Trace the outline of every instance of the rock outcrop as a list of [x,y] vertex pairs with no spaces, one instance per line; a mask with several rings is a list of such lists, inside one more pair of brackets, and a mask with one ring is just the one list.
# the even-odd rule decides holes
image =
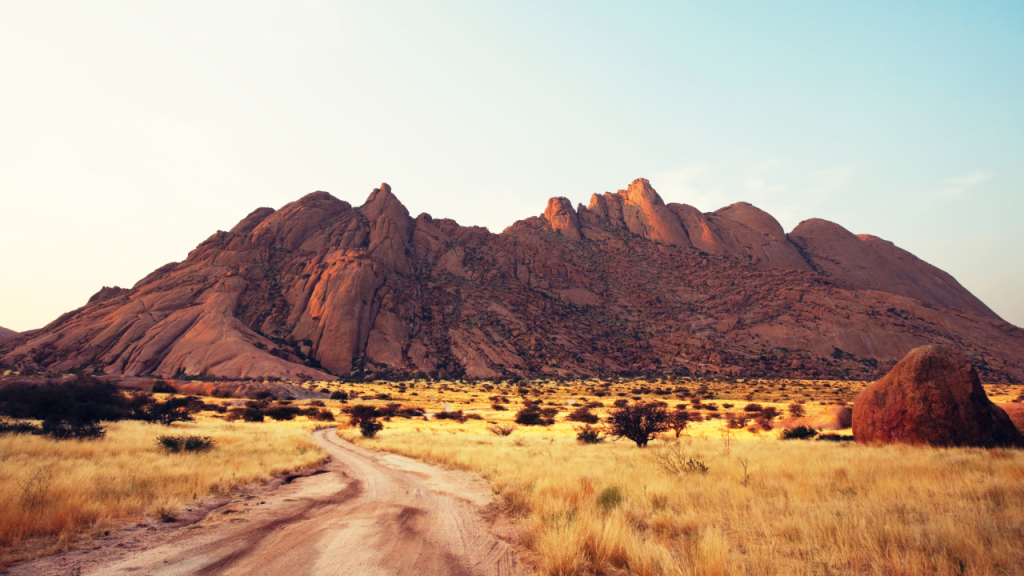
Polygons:
[[1006,413],[1018,430],[1024,432],[1024,403],[1015,402],[1013,403],[999,404],[998,406]]
[[616,193],[594,194],[586,208],[559,197],[549,201],[544,213],[515,223],[500,234],[423,214],[413,218],[385,183],[357,208],[324,192],[314,192],[277,210],[258,208],[231,229],[206,239],[183,261],[162,266],[129,289],[104,288],[83,308],[69,312],[42,329],[2,340],[0,364],[58,371],[92,369],[118,375],[203,376],[235,379],[434,376],[479,378],[608,376],[618,374],[878,378],[910,349],[930,343],[952,344],[966,351],[985,378],[1008,381],[1024,379],[1024,332],[1000,319],[944,273],[873,237],[858,237],[825,221],[807,221],[787,236],[772,216],[743,202],[707,214],[685,204],[666,204],[647,180],[639,179]]
[[857,442],[871,444],[901,443],[938,446],[973,446],[984,447],[1007,446],[1024,447],[1024,438],[1006,413],[988,399],[981,385],[977,372],[966,357],[949,346],[930,345],[914,349],[894,367],[890,373],[861,392],[855,402],[853,412],[853,432]]

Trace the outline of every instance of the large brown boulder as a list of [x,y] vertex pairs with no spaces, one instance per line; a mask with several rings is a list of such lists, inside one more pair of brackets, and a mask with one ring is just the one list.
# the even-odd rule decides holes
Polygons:
[[853,411],[853,432],[857,442],[874,444],[883,443],[923,444],[937,446],[1011,446],[1024,447],[1024,438],[1004,411],[989,400],[982,387],[977,372],[966,357],[951,347],[940,345],[930,345],[913,349],[885,377],[866,388],[856,399]]
[[1015,402],[1015,403],[1000,404],[999,407],[1004,410],[1018,430],[1024,432],[1024,403]]

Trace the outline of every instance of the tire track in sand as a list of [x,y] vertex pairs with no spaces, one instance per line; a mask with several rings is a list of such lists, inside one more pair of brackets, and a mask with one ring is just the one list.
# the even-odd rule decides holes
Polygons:
[[118,549],[111,547],[78,556],[73,552],[20,565],[12,569],[10,574],[67,574],[70,566],[87,576],[161,575],[315,575],[518,576],[525,573],[509,544],[498,538],[480,512],[493,498],[484,480],[468,473],[444,470],[404,457],[371,451],[341,440],[332,429],[314,432],[314,440],[330,454],[325,473],[299,478],[265,496],[260,504],[249,507],[229,506],[212,511],[201,522],[157,536],[158,541]]

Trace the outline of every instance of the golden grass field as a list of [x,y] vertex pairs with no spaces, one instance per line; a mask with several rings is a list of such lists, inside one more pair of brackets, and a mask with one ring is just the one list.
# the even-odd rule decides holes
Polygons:
[[[176,513],[184,506],[211,494],[226,494],[239,485],[269,480],[280,473],[319,464],[325,453],[310,440],[311,424],[281,423],[230,423],[203,417],[195,423],[178,423],[170,427],[133,421],[109,423],[105,439],[84,441],[55,441],[31,435],[0,435],[0,569],[6,563],[62,549],[84,531],[86,536],[98,536],[132,521]],[[215,448],[207,452],[192,454],[168,454],[154,442],[162,434],[194,434],[213,437]]]
[[[941,449],[899,446],[868,447],[845,443],[778,440],[778,431],[728,430],[722,417],[691,426],[678,442],[670,432],[644,450],[625,440],[585,446],[576,442],[572,424],[560,420],[552,427],[519,427],[509,438],[486,433],[489,422],[510,423],[521,404],[513,400],[507,411],[492,410],[488,396],[513,393],[517,387],[498,387],[482,393],[478,387],[457,384],[411,387],[397,394],[393,384],[347,387],[365,395],[386,394],[403,403],[426,395],[425,409],[440,410],[443,404],[483,416],[481,421],[392,420],[374,440],[363,439],[354,428],[340,428],[339,435],[362,445],[481,474],[514,513],[522,517],[522,537],[542,574],[700,574],[1024,574],[1024,452],[1011,450]],[[784,410],[792,399],[805,400],[808,415],[816,404],[850,401],[868,383],[790,382],[783,391],[778,383],[751,382],[710,384],[702,404],[733,404],[736,412],[750,399]],[[528,396],[563,407],[567,401],[613,400],[622,397],[676,402],[679,397],[635,392],[655,385],[630,382],[604,385],[530,386]],[[657,463],[658,456],[692,458],[709,466],[708,474],[668,472]],[[986,386],[992,400],[1006,403],[1019,395],[1019,386]],[[387,400],[358,400],[371,405]]]
[[[1019,451],[949,450],[901,447],[870,448],[844,443],[778,440],[778,431],[728,430],[724,418],[752,401],[785,414],[791,402],[801,401],[808,415],[835,403],[850,403],[868,382],[773,380],[698,382],[685,379],[506,383],[431,382],[305,383],[308,388],[349,393],[349,404],[418,406],[430,413],[457,409],[472,417],[464,421],[393,418],[373,441],[364,439],[346,425],[341,401],[324,402],[339,417],[340,435],[368,446],[482,474],[521,522],[523,540],[542,574],[947,574],[1019,574],[1024,567],[1024,454]],[[178,423],[170,428],[130,421],[109,424],[106,439],[57,442],[29,435],[0,435],[0,564],[63,548],[77,538],[89,538],[132,522],[169,513],[207,496],[318,463],[323,456],[308,437],[310,430],[327,425],[301,416],[290,422],[225,422],[218,413],[202,412],[194,423]],[[706,421],[690,425],[678,443],[670,432],[643,451],[627,440],[581,446],[566,415],[584,402],[602,402],[591,411],[604,419],[615,400],[665,401],[670,407],[691,402],[699,396]],[[508,438],[487,433],[490,423],[510,424],[526,397],[561,410],[554,426],[521,426]],[[153,441],[165,433],[212,436],[217,446],[208,453],[168,454]],[[656,455],[671,451],[707,464],[708,474],[668,473],[656,464]],[[1020,386],[985,386],[992,401],[1007,402],[1019,397]],[[207,399],[206,403],[240,405],[242,400]]]

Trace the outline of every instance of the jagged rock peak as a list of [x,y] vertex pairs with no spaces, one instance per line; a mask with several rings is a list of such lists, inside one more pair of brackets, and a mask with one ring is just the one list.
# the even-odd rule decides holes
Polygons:
[[581,240],[581,236],[577,215],[568,199],[563,197],[556,197],[549,200],[543,215],[554,230],[573,240]]
[[651,185],[648,179],[642,178],[636,178],[628,187],[624,196],[627,204],[644,205],[664,206],[665,204],[660,196]]

